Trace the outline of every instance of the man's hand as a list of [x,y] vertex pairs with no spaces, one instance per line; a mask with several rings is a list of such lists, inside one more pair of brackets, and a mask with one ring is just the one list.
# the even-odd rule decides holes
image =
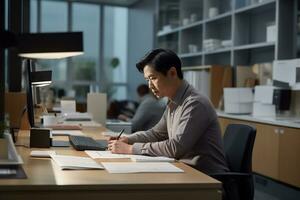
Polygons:
[[113,153],[126,154],[132,154],[132,145],[130,145],[120,140],[123,139],[121,138],[118,140],[109,140],[108,149],[109,150]]
[[[119,139],[119,141],[123,142],[127,144],[128,144],[128,138],[125,136],[121,136]],[[108,141],[109,140],[110,141],[117,140],[117,137],[109,137]]]

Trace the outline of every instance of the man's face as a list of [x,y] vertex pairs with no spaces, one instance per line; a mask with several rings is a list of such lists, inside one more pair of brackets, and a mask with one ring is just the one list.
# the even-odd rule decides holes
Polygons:
[[172,80],[168,72],[166,76],[161,73],[157,71],[153,68],[147,65],[146,65],[143,70],[145,79],[147,80],[149,88],[150,88],[154,95],[158,98],[165,97],[169,97],[169,89],[172,84]]

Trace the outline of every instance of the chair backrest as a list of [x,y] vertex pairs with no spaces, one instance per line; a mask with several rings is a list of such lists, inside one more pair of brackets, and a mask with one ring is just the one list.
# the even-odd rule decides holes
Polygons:
[[252,152],[255,139],[256,135],[256,129],[253,127],[247,125],[241,124],[229,124],[226,129],[224,135],[224,145],[225,153],[227,161],[230,171],[235,172],[251,173],[252,171]]

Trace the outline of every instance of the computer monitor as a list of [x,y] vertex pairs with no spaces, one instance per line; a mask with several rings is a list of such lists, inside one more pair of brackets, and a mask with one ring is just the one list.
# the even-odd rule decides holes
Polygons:
[[29,123],[31,127],[36,127],[35,123],[34,108],[35,103],[37,103],[40,101],[36,98],[39,97],[39,93],[37,91],[39,87],[45,86],[50,84],[51,82],[52,76],[52,72],[50,71],[34,71],[34,73],[32,69],[33,67],[33,61],[29,59],[25,59],[26,73],[26,82],[27,102],[27,110]]
[[26,84],[27,102],[27,110],[29,123],[32,128],[35,127],[34,116],[34,105],[33,101],[32,84],[31,70],[32,66],[32,60],[28,59],[25,60],[26,74],[26,79],[25,84]]

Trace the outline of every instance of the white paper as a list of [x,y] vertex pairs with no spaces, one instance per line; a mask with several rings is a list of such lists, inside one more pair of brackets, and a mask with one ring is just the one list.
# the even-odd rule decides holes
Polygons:
[[68,136],[72,135],[77,136],[82,136],[84,135],[82,131],[78,130],[52,130],[52,136]]
[[176,173],[180,172],[180,173],[184,172],[183,170],[167,162],[149,162],[145,163],[141,162],[102,162],[102,164],[109,173],[143,173],[152,172],[156,173],[160,172],[165,173],[176,172]]
[[174,158],[162,157],[157,157],[140,155],[124,154],[116,154],[112,153],[109,151],[92,151],[88,150],[84,152],[87,153],[90,157],[94,159],[101,158],[109,159],[118,158],[128,158],[136,162],[174,162],[175,160]]
[[30,156],[33,157],[47,158],[51,158],[51,155],[55,154],[54,155],[57,153],[53,150],[48,150],[50,151],[44,150],[33,150],[30,152]]
[[51,155],[52,158],[61,169],[105,169],[100,164],[96,162],[92,159],[88,157],[71,156],[61,155]]
[[173,158],[163,157],[159,156],[161,157],[144,156],[140,155],[136,155],[132,157],[131,156],[131,160],[137,162],[173,162],[176,160]]
[[90,156],[90,157],[94,159],[101,158],[109,159],[114,158],[131,158],[129,157],[133,155],[125,154],[114,154],[109,151],[94,151],[86,150],[85,153]]
[[93,119],[92,115],[88,113],[73,112],[69,112],[67,113],[63,113],[63,116],[65,120],[69,120],[72,121],[72,120],[76,121],[80,121],[82,118],[82,121],[91,121]]
[[76,104],[75,100],[61,100],[61,111],[63,114],[66,113],[75,113],[76,111]]

